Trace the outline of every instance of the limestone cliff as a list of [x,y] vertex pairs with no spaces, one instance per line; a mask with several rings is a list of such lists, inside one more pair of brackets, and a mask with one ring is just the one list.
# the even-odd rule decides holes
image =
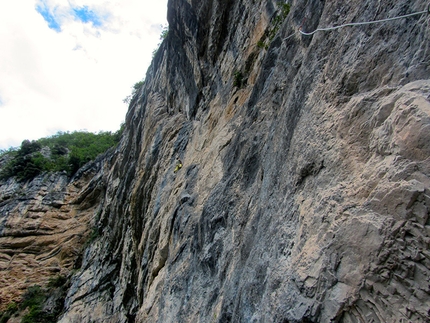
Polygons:
[[[100,235],[84,252],[81,267],[73,276],[60,322],[427,322],[430,318],[430,66],[430,33],[427,3],[421,0],[392,2],[387,0],[341,1],[290,1],[290,14],[286,5],[269,0],[170,0],[168,7],[169,34],[154,57],[143,87],[133,99],[126,117],[126,128],[120,145],[88,185],[99,188],[92,215]],[[345,27],[308,36],[299,33],[348,23],[373,21],[418,12],[423,13],[381,23]],[[178,157],[183,167],[175,172]]]
[[28,182],[18,182],[14,177],[0,183],[0,310],[4,310],[12,302],[18,303],[29,287],[36,285],[44,287],[55,278],[69,276],[72,272],[80,267],[84,248],[91,238],[97,236],[92,232],[95,216],[100,210],[100,200],[103,196],[103,182],[99,180],[106,162],[102,157],[97,160],[86,165],[71,179],[64,173],[43,174]]

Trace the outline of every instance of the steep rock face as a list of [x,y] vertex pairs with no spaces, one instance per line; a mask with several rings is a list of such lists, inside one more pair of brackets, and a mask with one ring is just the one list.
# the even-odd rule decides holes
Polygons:
[[[127,116],[125,134],[111,161],[109,172],[105,172],[106,187],[97,224],[101,235],[85,252],[81,270],[74,276],[61,322],[423,322],[429,321],[430,267],[430,222],[429,217],[430,189],[430,41],[428,15],[422,14],[384,23],[351,27],[304,36],[297,30],[311,31],[316,28],[385,18],[426,10],[425,1],[319,1],[292,1],[290,14],[278,24],[283,7],[274,1],[192,0],[170,0],[168,13],[169,34],[157,53],[147,74],[145,85],[131,103]],[[183,168],[174,173],[177,156],[182,162]]]
[[71,180],[63,173],[42,174],[31,181],[25,183],[21,183],[12,178],[0,184],[0,303],[2,311],[12,301],[19,302],[23,293],[31,286],[35,285],[46,286],[50,279],[60,276],[68,276],[74,268],[80,268],[81,257],[83,249],[91,234],[91,227],[100,205],[100,200],[104,194],[102,175],[103,166],[106,162],[102,158],[85,166]]

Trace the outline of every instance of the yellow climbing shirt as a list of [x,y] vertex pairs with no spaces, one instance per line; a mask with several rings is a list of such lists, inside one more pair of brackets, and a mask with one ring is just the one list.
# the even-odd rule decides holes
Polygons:
[[174,170],[174,174],[175,173],[181,169],[182,168],[182,164],[180,160],[179,159]]

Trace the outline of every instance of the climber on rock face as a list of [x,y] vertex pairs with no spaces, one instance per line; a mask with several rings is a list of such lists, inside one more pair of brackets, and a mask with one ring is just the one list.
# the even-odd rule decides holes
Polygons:
[[177,156],[176,159],[176,166],[174,170],[174,174],[175,173],[181,169],[182,167],[182,163],[180,159],[179,160],[179,156]]

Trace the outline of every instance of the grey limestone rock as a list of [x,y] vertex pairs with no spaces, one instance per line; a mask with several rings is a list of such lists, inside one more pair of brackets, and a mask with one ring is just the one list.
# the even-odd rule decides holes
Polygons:
[[[428,14],[421,14],[383,23],[342,28],[306,36],[298,32],[353,22],[371,21],[426,10],[428,3],[421,0],[392,2],[387,0],[343,1],[289,1],[291,11],[285,18],[281,15],[283,4],[270,0],[170,0],[168,7],[169,33],[157,52],[147,73],[145,85],[132,100],[126,119],[126,128],[120,146],[110,156],[110,167],[93,180],[104,182],[97,226],[100,234],[85,251],[81,269],[74,275],[61,322],[428,322],[430,318],[430,222],[429,218],[430,196],[430,31]],[[174,171],[177,155],[184,165],[178,172]]]

